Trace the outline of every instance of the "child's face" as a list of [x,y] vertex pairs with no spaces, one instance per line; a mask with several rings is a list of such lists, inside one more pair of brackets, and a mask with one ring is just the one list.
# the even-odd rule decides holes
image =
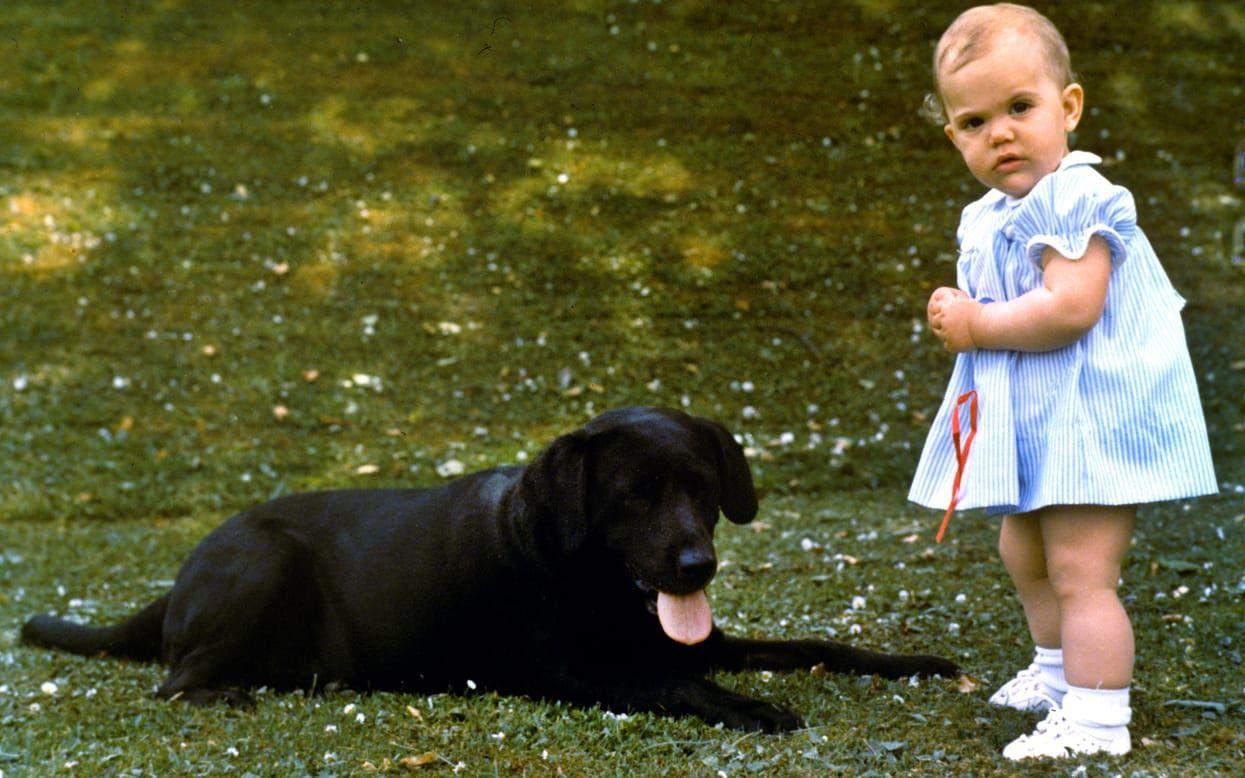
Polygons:
[[1061,89],[1048,70],[1040,46],[1028,36],[1007,33],[985,55],[940,78],[941,94],[949,121],[944,130],[961,154],[971,173],[985,186],[998,189],[1013,197],[1024,197],[1042,177],[1056,170],[1067,151],[1067,133],[1075,127],[1081,113],[1084,92],[1076,83]]

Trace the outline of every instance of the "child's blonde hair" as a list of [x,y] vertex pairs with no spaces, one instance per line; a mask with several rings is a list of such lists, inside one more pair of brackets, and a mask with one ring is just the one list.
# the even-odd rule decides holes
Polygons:
[[991,5],[977,6],[964,11],[943,33],[934,51],[933,62],[934,91],[925,96],[922,112],[929,120],[939,125],[945,124],[947,120],[942,102],[940,76],[944,69],[953,72],[988,53],[1001,32],[1011,29],[1032,36],[1043,49],[1047,66],[1061,89],[1074,82],[1076,77],[1071,68],[1069,51],[1063,36],[1049,19],[1033,8],[1011,3],[999,3]]

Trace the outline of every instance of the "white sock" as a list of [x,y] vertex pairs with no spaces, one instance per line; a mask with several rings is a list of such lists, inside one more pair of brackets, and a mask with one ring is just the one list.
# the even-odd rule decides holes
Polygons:
[[1131,722],[1130,691],[1128,686],[1122,689],[1093,689],[1069,686],[1062,705],[1064,715],[1071,721],[1084,728],[1096,737],[1105,740],[1111,740],[1127,732],[1127,725]]
[[1062,648],[1047,648],[1040,646],[1035,646],[1034,664],[1038,667],[1040,681],[1053,699],[1060,702],[1069,688],[1066,679],[1063,664]]

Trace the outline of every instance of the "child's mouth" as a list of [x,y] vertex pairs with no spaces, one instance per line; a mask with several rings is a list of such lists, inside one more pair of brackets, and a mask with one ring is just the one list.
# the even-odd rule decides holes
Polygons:
[[1020,157],[1008,156],[1000,159],[995,165],[995,169],[1000,172],[1011,172],[1019,168],[1024,163]]

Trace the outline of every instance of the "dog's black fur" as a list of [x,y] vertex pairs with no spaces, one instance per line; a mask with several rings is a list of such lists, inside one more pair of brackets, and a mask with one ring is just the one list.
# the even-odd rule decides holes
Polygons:
[[604,413],[583,428],[557,439],[527,467],[501,467],[474,473],[436,489],[336,491],[285,496],[236,515],[207,536],[190,554],[171,591],[119,625],[95,629],[50,616],[35,616],[22,628],[24,641],[79,653],[163,660],[171,667],[158,698],[250,704],[247,686],[310,690],[337,683],[351,688],[441,691],[465,685],[610,709],[696,716],[735,728],[782,732],[802,725],[788,709],[729,691],[704,677],[713,669],[825,669],[896,677],[956,674],[956,665],[940,657],[886,655],[826,641],[772,641],[731,638],[716,628],[700,643],[686,646],[667,637],[653,612],[657,590],[683,595],[703,589],[717,569],[713,535],[720,509],[733,523],[751,522],[759,507],[741,446],[717,423],[662,408],[630,408]]

